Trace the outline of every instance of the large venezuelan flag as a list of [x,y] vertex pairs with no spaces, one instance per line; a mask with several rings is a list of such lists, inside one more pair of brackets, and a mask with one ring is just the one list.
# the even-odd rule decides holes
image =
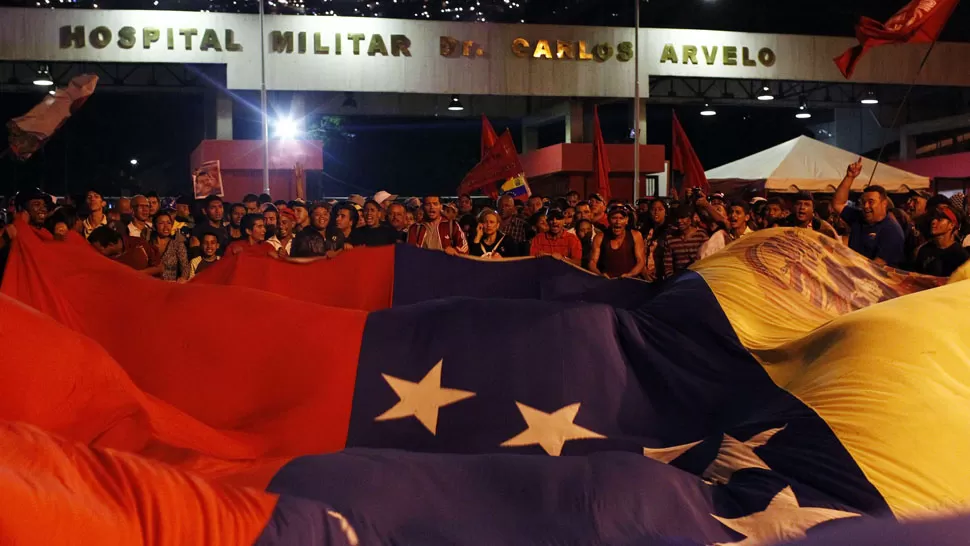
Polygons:
[[[550,258],[486,263],[399,246],[356,250],[334,260],[295,264],[245,254],[225,260],[186,285],[165,284],[108,261],[83,245],[42,241],[24,227],[11,252],[0,295],[0,492],[0,542],[18,544],[651,544],[770,543],[820,533],[868,533],[864,519],[903,520],[970,508],[970,478],[960,469],[970,454],[970,324],[960,318],[970,302],[970,285],[882,269],[816,233],[792,229],[761,232],[744,238],[662,287],[597,278]],[[970,523],[960,519],[940,524],[962,528]]]

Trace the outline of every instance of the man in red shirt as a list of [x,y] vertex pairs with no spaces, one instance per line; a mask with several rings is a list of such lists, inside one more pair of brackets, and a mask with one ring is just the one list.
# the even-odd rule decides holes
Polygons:
[[533,239],[531,245],[530,255],[535,257],[542,256],[551,256],[557,259],[564,260],[577,266],[581,265],[582,257],[582,246],[577,236],[566,231],[564,227],[564,215],[560,209],[550,209],[546,216],[549,227],[549,232],[537,234]]
[[278,254],[271,244],[266,242],[266,228],[264,218],[262,214],[254,213],[244,215],[241,224],[241,229],[245,238],[232,242],[227,249],[226,254],[229,255],[239,254],[245,252],[255,255],[265,254],[276,258]]

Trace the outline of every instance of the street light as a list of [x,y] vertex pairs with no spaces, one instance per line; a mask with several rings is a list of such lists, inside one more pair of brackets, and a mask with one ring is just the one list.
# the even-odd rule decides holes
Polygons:
[[298,136],[300,131],[297,122],[291,118],[287,117],[285,118],[281,118],[277,120],[275,125],[276,131],[276,136],[282,140],[290,140],[294,139]]
[[138,163],[139,163],[137,158],[133,158],[131,159],[130,160],[130,165],[133,166],[133,167],[138,165]]
[[32,83],[37,86],[51,86],[55,84],[51,77],[49,67],[46,65],[41,65],[37,72],[37,76]]
[[450,111],[463,111],[464,107],[461,102],[458,95],[452,95],[450,103],[447,109]]

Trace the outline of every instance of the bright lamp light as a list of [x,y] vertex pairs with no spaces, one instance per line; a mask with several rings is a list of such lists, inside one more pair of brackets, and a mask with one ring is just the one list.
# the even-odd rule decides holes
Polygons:
[[717,112],[709,104],[705,104],[704,108],[701,110],[700,115],[706,117],[716,116]]
[[275,125],[276,135],[279,139],[286,140],[295,139],[299,133],[299,127],[296,121],[288,117],[278,119]]

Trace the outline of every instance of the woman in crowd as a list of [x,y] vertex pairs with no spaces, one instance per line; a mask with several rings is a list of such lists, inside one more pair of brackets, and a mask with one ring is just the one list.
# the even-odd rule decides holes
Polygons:
[[528,231],[528,240],[530,241],[537,235],[541,233],[547,233],[549,230],[548,222],[546,215],[547,210],[544,208],[530,216],[527,222],[530,229]]
[[667,203],[661,199],[654,199],[649,205],[649,230],[643,234],[645,243],[647,258],[647,264],[645,268],[645,277],[649,280],[659,280],[663,279],[664,265],[663,258],[665,250],[664,246],[669,229],[669,224],[668,220],[669,212]]
[[161,280],[184,282],[188,281],[191,275],[189,267],[188,256],[184,242],[173,236],[174,217],[171,212],[165,210],[157,213],[153,220],[154,229],[151,235],[151,243],[157,250],[161,260],[162,270],[160,276]]
[[644,240],[641,234],[630,226],[630,211],[623,205],[611,207],[607,215],[610,229],[602,233],[596,235],[593,242],[589,265],[589,270],[594,273],[602,275],[608,278],[636,278],[643,272],[646,262]]
[[516,257],[521,255],[521,251],[513,240],[507,238],[499,229],[501,221],[497,213],[491,210],[487,210],[481,213],[474,238],[469,246],[469,255],[479,257],[493,259]]

